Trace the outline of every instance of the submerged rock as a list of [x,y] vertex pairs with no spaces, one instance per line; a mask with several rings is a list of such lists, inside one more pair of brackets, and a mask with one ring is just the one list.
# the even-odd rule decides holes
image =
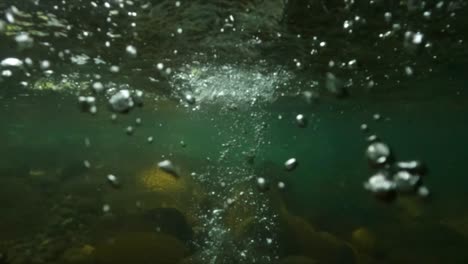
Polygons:
[[304,256],[289,256],[280,260],[279,264],[318,264],[318,262],[308,257]]
[[95,264],[126,264],[130,263],[147,264],[152,264],[156,263],[161,264],[176,264],[182,259],[187,256],[189,252],[186,246],[176,238],[169,235],[146,232],[124,232],[117,235],[102,243],[97,245],[95,253],[96,259]]
[[316,230],[311,224],[301,217],[292,214],[286,209],[284,204],[281,204],[279,211],[280,226],[281,234],[280,232],[281,241],[285,247],[285,253],[293,255],[304,255],[320,263],[328,263],[332,264],[347,263],[357,263],[357,256],[354,250],[348,243],[329,233]]
[[193,237],[193,233],[192,229],[186,219],[184,215],[178,210],[174,208],[155,208],[144,212],[144,218],[150,222],[157,228],[158,232],[168,234],[173,236],[186,243],[191,241]]
[[61,263],[72,264],[92,264],[94,260],[94,254],[95,248],[92,246],[87,244],[79,248],[71,248],[65,251],[61,259]]
[[357,247],[357,248],[366,252],[374,249],[375,247],[375,237],[371,231],[367,228],[365,227],[361,227],[354,230],[351,235],[351,241],[353,245]]

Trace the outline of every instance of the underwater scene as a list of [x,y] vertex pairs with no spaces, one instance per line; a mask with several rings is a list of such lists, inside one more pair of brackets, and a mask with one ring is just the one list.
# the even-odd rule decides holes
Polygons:
[[19,0],[0,1],[0,185],[0,264],[312,264],[409,264],[468,263],[468,83],[468,2],[460,0],[362,0]]

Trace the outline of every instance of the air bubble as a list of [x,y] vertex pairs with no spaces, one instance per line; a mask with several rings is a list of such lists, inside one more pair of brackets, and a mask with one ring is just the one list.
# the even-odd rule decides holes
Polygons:
[[126,51],[130,56],[135,57],[137,56],[137,50],[134,46],[130,45],[129,44],[126,48]]
[[0,64],[3,67],[19,67],[23,66],[23,61],[19,59],[15,58],[6,58],[1,61]]
[[380,172],[370,177],[367,182],[364,183],[364,188],[369,191],[371,192],[377,197],[383,200],[389,201],[394,199],[395,198],[395,194],[396,186],[394,182],[387,178],[389,176],[384,173]]
[[280,181],[279,183],[278,181],[277,187],[278,185],[278,189],[284,189],[285,187],[285,183]]
[[107,180],[112,187],[116,188],[120,187],[120,181],[118,179],[115,175],[110,174],[108,175],[107,176]]
[[158,163],[158,167],[165,172],[170,174],[176,177],[180,176],[172,162],[169,160],[164,160]]
[[92,84],[92,88],[95,93],[99,93],[103,91],[104,89],[104,87],[102,83],[100,82],[95,82]]
[[28,33],[22,32],[15,36],[15,40],[17,43],[19,48],[21,49],[30,48],[32,47],[34,43],[34,40]]
[[385,164],[389,161],[391,157],[391,153],[390,149],[387,144],[380,142],[374,142],[376,143],[371,143],[368,147],[366,151],[366,155],[368,159],[372,164],[373,165],[381,165]]
[[128,126],[125,130],[126,134],[128,135],[132,135],[134,132],[134,128],[132,126]]
[[296,117],[296,122],[299,127],[303,128],[307,126],[307,120],[304,115],[300,114],[299,113]]
[[257,187],[258,187],[260,191],[267,191],[269,188],[268,183],[266,179],[262,177],[258,177],[256,181],[257,185]]
[[102,208],[102,211],[105,213],[109,213],[111,209],[110,205],[106,204],[104,204]]
[[411,192],[415,191],[415,190],[417,186],[420,182],[420,176],[412,174],[407,171],[399,171],[393,176],[393,180],[395,183],[397,191],[405,193]]
[[194,104],[195,102],[195,97],[192,95],[188,93],[184,96],[186,102],[189,104]]
[[291,171],[295,169],[298,165],[298,163],[296,159],[294,158],[290,158],[292,159],[288,159],[284,164],[285,168],[287,171]]
[[111,108],[114,111],[122,113],[126,113],[129,112],[134,105],[134,102],[131,96],[131,92],[130,91],[126,89],[122,89],[110,97],[109,101],[108,101]]

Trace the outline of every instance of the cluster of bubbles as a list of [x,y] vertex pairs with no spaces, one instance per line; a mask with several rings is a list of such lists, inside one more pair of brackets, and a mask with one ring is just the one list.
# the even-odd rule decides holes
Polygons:
[[[429,194],[429,190],[423,183],[423,179],[427,173],[427,169],[423,162],[417,160],[405,161],[397,161],[389,146],[385,143],[374,138],[375,141],[370,143],[367,148],[365,154],[371,168],[375,170],[374,174],[364,183],[364,188],[375,195],[379,199],[389,202],[394,200],[398,194],[403,194],[418,195],[422,197],[427,197]],[[367,128],[364,124],[361,128]]]
[[[78,103],[82,111],[87,112],[94,114],[97,112],[97,100],[95,95],[105,92],[105,96],[110,110],[116,113],[124,114],[130,112],[134,107],[143,107],[143,92],[140,90],[132,90],[124,85],[118,88],[116,87],[111,87],[107,89],[101,82],[96,82],[91,85],[92,91],[94,95],[86,96],[82,96],[82,95],[78,97]],[[137,124],[142,122],[141,121],[136,121]]]
[[171,80],[174,87],[177,87],[175,92],[181,95],[181,101],[188,105],[192,105],[196,102],[200,103],[223,104],[233,108],[254,105],[260,102],[271,102],[278,96],[275,92],[280,84],[286,82],[291,78],[290,73],[282,70],[272,71],[265,71],[260,67],[256,67],[252,69],[244,67],[239,67],[231,65],[198,65],[195,63],[176,73]]

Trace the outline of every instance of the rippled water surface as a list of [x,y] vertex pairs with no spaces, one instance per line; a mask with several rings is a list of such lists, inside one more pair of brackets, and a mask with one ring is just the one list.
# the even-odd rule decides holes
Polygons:
[[[0,150],[0,263],[227,263],[463,263],[467,262],[468,216],[465,188],[468,102],[463,18],[467,10],[461,1],[403,1],[399,3],[336,1],[250,1],[147,1],[100,1],[81,3],[0,3],[0,101],[0,136],[3,140]],[[424,166],[402,167],[401,161]]]

